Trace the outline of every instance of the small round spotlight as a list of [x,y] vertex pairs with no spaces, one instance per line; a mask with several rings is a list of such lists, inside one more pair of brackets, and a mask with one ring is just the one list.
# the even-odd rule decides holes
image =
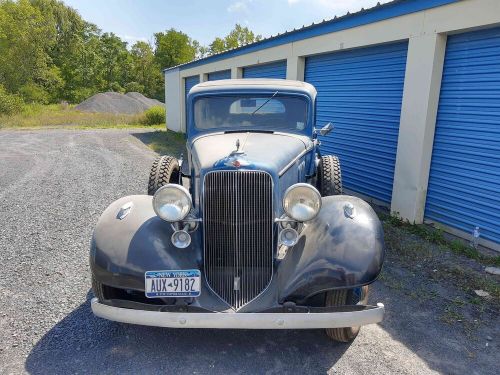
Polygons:
[[279,235],[279,242],[284,245],[290,247],[295,245],[298,241],[298,232],[294,229],[289,227],[282,230]]
[[181,249],[186,248],[190,245],[191,241],[191,237],[189,233],[187,231],[183,230],[177,230],[172,234],[171,239],[172,244],[176,247]]

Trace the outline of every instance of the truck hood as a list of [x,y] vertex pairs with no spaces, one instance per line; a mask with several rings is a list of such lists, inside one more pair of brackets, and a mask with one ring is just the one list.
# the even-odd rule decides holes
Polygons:
[[[244,168],[265,170],[277,175],[282,170],[295,158],[303,152],[312,148],[313,144],[308,137],[292,134],[280,133],[234,132],[229,133],[218,133],[202,136],[194,140],[191,146],[191,153],[193,165],[196,174],[203,170]],[[234,154],[238,139],[240,145],[239,150],[242,154]],[[233,165],[236,160],[240,164]]]

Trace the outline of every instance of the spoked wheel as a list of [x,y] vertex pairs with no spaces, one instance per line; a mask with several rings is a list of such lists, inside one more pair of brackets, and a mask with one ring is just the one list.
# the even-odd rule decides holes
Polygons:
[[170,183],[174,183],[178,184],[180,175],[179,164],[177,159],[171,156],[159,156],[154,162],[151,168],[148,185],[148,195],[154,195],[157,190],[161,187],[165,185]]
[[[333,290],[326,293],[325,307],[352,305],[361,304],[366,305],[368,302],[368,298],[369,286],[364,286],[359,288],[338,290]],[[353,341],[360,331],[360,326],[353,327],[331,328],[326,329],[326,334],[335,341],[347,343]]]
[[317,170],[317,181],[316,183],[318,190],[322,196],[340,195],[343,193],[341,172],[340,161],[337,156],[329,155],[325,155],[327,156],[322,156]]

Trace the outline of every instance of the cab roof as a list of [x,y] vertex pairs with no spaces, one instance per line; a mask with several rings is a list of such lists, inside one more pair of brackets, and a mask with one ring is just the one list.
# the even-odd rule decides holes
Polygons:
[[222,91],[228,91],[232,90],[236,91],[245,90],[251,90],[288,91],[288,92],[292,91],[305,94],[309,96],[313,99],[316,97],[317,92],[313,85],[306,82],[292,80],[276,79],[254,78],[250,78],[248,79],[230,79],[210,81],[200,83],[191,88],[189,94],[195,94],[207,92]]

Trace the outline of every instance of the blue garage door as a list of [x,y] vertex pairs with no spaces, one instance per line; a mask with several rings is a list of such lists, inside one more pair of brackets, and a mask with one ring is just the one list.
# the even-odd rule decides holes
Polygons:
[[344,188],[361,193],[387,203],[391,201],[400,117],[407,53],[407,42],[308,57],[306,61],[305,80],[315,86],[318,92],[317,103],[317,128],[331,121],[335,127],[334,131],[324,137],[320,137],[322,153],[338,155],[341,163]]
[[425,213],[426,217],[464,231],[471,233],[476,225],[480,227],[481,237],[500,243],[500,28],[497,28],[450,36],[448,38],[436,126]]
[[274,62],[274,63],[258,65],[244,68],[243,71],[243,78],[267,78],[286,79],[286,60],[282,60],[284,61]]
[[208,80],[210,81],[226,79],[230,79],[231,77],[231,70],[225,70],[223,71],[213,72],[208,74]]
[[195,75],[197,76],[186,77],[185,80],[185,102],[186,120],[186,124],[188,120],[187,109],[187,97],[190,89],[200,82],[199,77],[199,75]]

